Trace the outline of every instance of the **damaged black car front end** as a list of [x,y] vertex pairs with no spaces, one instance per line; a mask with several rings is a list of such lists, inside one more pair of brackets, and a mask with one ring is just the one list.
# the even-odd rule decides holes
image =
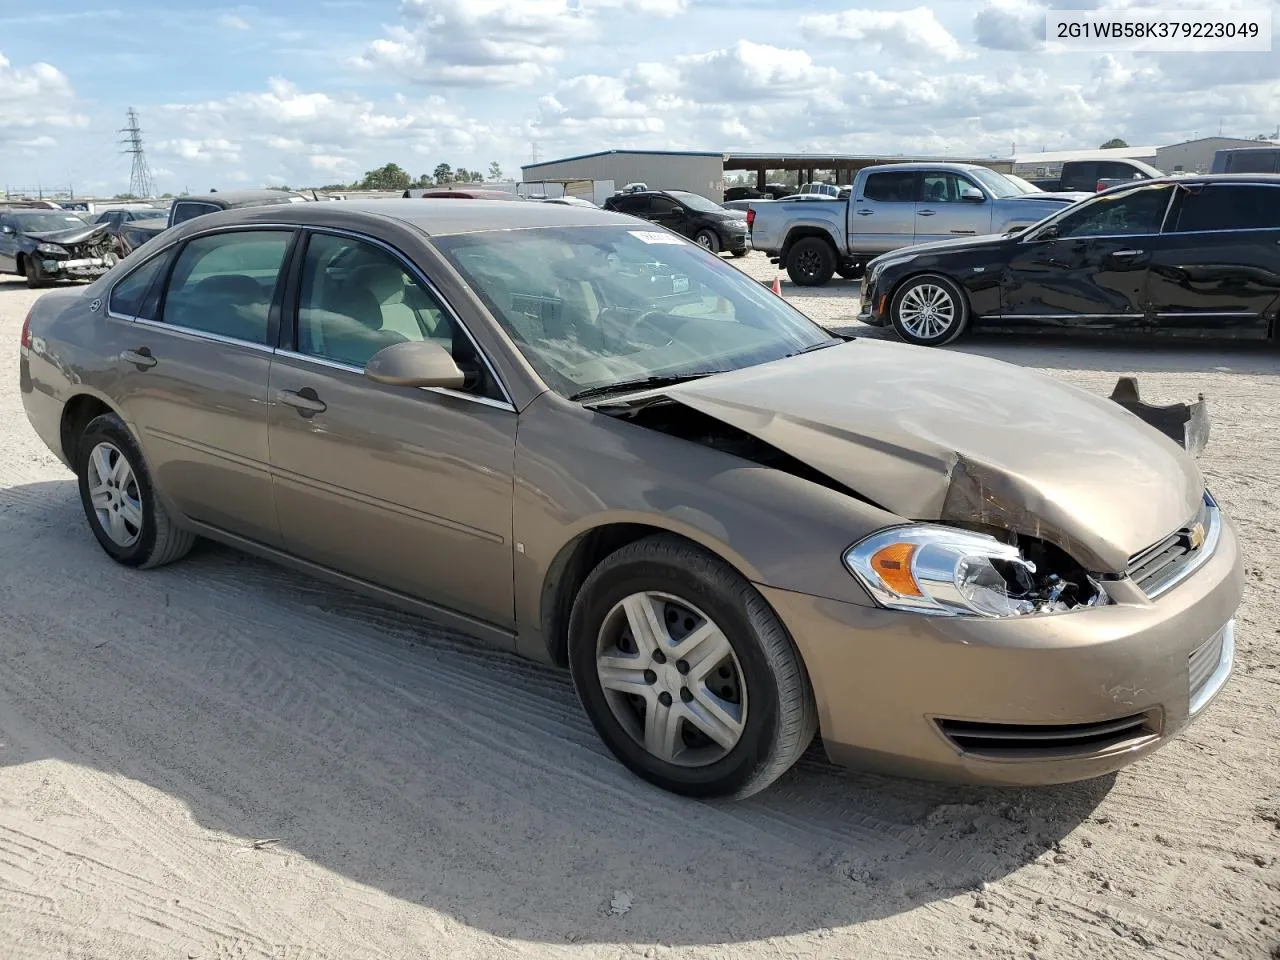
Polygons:
[[63,280],[93,281],[104,274],[119,261],[106,225],[89,225],[76,216],[48,211],[31,212],[9,213],[5,218],[0,246],[0,270],[15,273],[26,278],[29,287],[38,288]]

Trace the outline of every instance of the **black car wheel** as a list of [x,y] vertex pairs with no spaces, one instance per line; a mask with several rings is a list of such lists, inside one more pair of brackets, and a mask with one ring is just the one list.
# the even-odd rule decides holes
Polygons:
[[819,237],[805,237],[794,244],[788,253],[786,265],[787,272],[793,283],[802,286],[820,286],[826,284],[834,274],[836,267],[836,254],[829,241]]
[[733,568],[695,545],[667,534],[632,542],[605,559],[587,578],[572,608],[569,630],[569,657],[574,686],[595,729],[615,756],[637,775],[662,788],[688,796],[742,798],[763,789],[792,766],[812,740],[817,727],[816,708],[805,667],[788,633],[759,592]]
[[719,238],[714,231],[708,229],[704,229],[697,232],[694,239],[699,245],[713,253],[718,253],[720,250],[720,242]]
[[27,286],[33,289],[42,288],[50,285],[50,281],[36,258],[29,256],[24,259],[24,270]]
[[969,321],[968,301],[958,286],[948,278],[937,275],[922,275],[910,279],[895,292],[890,309],[891,322],[899,337],[908,343],[926,346],[939,346],[952,342],[963,332]]
[[852,281],[861,279],[864,275],[864,269],[860,264],[855,265],[844,264],[836,267],[836,273],[843,279]]
[[732,252],[732,256],[735,258],[741,258],[746,256],[750,251],[746,248],[742,248],[740,249],[734,249]]

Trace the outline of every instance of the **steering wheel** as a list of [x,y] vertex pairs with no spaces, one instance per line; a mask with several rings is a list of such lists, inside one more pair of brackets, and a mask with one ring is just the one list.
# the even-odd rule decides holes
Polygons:
[[[665,346],[670,344],[673,339],[669,331],[671,315],[659,310],[650,310],[638,315],[628,323],[624,311],[610,308],[600,314],[601,325],[613,335],[623,339],[633,340],[652,346]],[[642,334],[643,329],[658,334],[658,339]]]

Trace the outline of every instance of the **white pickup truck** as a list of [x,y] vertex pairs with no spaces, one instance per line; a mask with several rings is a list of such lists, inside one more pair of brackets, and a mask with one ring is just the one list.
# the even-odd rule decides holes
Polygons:
[[751,201],[747,216],[752,248],[763,251],[785,269],[797,285],[821,286],[837,274],[847,279],[858,279],[866,262],[882,253],[913,244],[990,234],[1001,234],[1026,227],[1091,194],[1033,192],[988,168],[964,163],[914,163],[874,165],[858,172],[847,200]]

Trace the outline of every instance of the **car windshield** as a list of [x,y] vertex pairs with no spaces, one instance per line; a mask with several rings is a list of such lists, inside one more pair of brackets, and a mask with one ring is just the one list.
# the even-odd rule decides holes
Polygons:
[[1004,174],[1005,179],[1009,180],[1014,185],[1019,188],[1019,192],[1025,194],[1032,193],[1045,192],[1040,188],[1018,176],[1010,174]]
[[775,360],[837,339],[732,265],[669,232],[613,225],[474,233],[434,238],[433,242],[483,300],[526,359],[553,390],[567,396],[620,383],[732,370]]
[[692,210],[699,212],[726,212],[722,206],[702,196],[684,191],[668,191],[668,195]]
[[996,171],[984,168],[980,168],[968,171],[974,178],[978,180],[997,198],[1005,198],[1022,195],[1025,191],[1002,174]]
[[46,212],[20,212],[11,214],[17,221],[21,229],[26,232],[47,232],[74,229],[88,224],[82,217],[66,211],[48,211]]

